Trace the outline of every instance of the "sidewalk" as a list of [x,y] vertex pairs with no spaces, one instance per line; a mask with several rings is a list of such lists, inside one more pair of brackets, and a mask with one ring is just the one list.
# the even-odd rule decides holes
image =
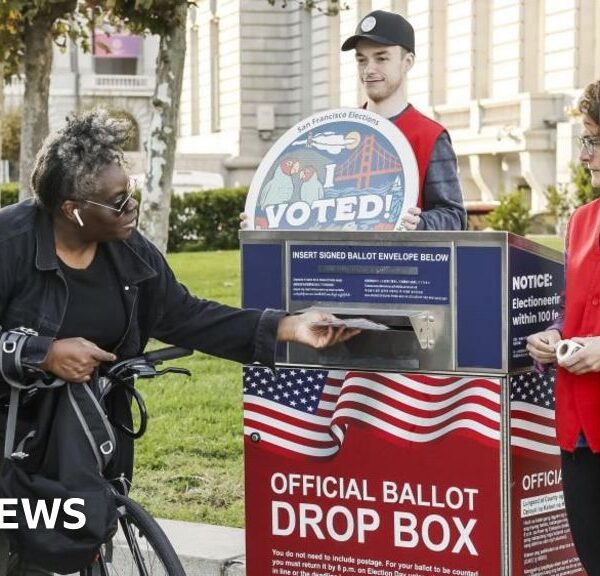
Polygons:
[[159,523],[173,545],[179,557],[188,576],[245,576],[245,531],[242,529],[179,521],[157,519]]

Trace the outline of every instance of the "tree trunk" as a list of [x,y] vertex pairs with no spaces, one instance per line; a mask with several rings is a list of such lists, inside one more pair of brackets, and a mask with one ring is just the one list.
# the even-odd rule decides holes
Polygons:
[[48,21],[48,14],[40,14],[33,19],[26,29],[25,38],[24,66],[25,70],[25,92],[24,96],[21,135],[19,172],[20,176],[20,183],[19,200],[32,196],[30,186],[30,179],[36,155],[49,131],[48,114],[49,86],[53,55],[52,28],[52,21]]
[[[3,154],[2,127],[4,123],[4,115],[5,111],[4,98],[4,88],[5,84],[4,77],[4,64],[0,61],[0,184],[6,180],[7,176],[4,172],[4,168],[5,164],[3,161]],[[0,208],[1,206],[1,197],[0,199]]]
[[182,25],[174,25],[161,36],[156,71],[156,84],[152,103],[153,109],[150,127],[150,134],[147,144],[147,160],[145,180],[140,213],[140,229],[164,254],[167,248],[172,179],[174,166],[180,101],[186,45],[186,28],[187,2],[182,2],[177,6],[174,21],[182,22]]
[[19,167],[20,183],[19,199],[21,200],[32,195],[30,180],[36,156],[49,131],[48,112],[50,79],[53,57],[53,24],[59,17],[67,17],[77,7],[77,0],[65,0],[61,2],[56,0],[44,4],[26,26],[24,34],[24,44],[25,48],[23,57],[25,81],[25,89],[21,130],[20,157]]

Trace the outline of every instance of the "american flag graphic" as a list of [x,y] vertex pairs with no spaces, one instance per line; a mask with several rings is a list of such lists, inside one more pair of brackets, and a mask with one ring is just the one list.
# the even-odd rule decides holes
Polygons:
[[273,371],[260,366],[249,366],[244,369],[244,432],[253,440],[259,440],[284,453],[326,458],[335,455],[343,444],[345,430],[349,424],[356,423],[372,428],[394,441],[422,443],[432,441],[454,431],[460,430],[483,441],[497,443],[500,438],[500,380],[492,378],[443,376],[289,368]]
[[549,454],[559,454],[560,450],[556,444],[554,422],[554,382],[555,374],[553,370],[542,374],[533,371],[510,377],[511,407],[511,445],[527,450]]

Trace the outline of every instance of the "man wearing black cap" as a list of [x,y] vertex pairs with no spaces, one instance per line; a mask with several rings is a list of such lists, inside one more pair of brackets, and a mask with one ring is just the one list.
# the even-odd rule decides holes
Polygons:
[[365,108],[388,118],[404,133],[414,151],[419,169],[419,194],[417,206],[409,211],[402,222],[405,229],[450,230],[466,229],[466,212],[463,205],[461,190],[457,174],[457,160],[448,134],[443,126],[422,114],[405,100],[403,86],[407,72],[413,67],[415,47],[414,29],[409,22],[400,15],[376,9],[364,17],[358,25],[355,34],[343,43],[342,51],[355,49],[359,76],[367,95]]

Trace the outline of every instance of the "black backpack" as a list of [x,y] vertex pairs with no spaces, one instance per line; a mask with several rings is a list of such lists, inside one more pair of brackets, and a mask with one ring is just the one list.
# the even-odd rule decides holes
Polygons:
[[[98,402],[92,386],[55,381],[49,384],[38,381],[27,385],[25,370],[20,361],[20,352],[28,335],[17,332],[0,333],[0,376],[11,388],[6,418],[4,459],[0,467],[0,498],[18,499],[15,516],[6,518],[19,526],[9,532],[11,549],[15,549],[22,561],[56,573],[67,574],[81,570],[94,561],[101,545],[112,537],[117,527],[117,510],[113,490],[102,474],[115,452],[116,442],[112,427]],[[32,523],[32,512],[39,506],[53,513],[48,524],[42,515]],[[21,398],[33,396],[24,406]]]

